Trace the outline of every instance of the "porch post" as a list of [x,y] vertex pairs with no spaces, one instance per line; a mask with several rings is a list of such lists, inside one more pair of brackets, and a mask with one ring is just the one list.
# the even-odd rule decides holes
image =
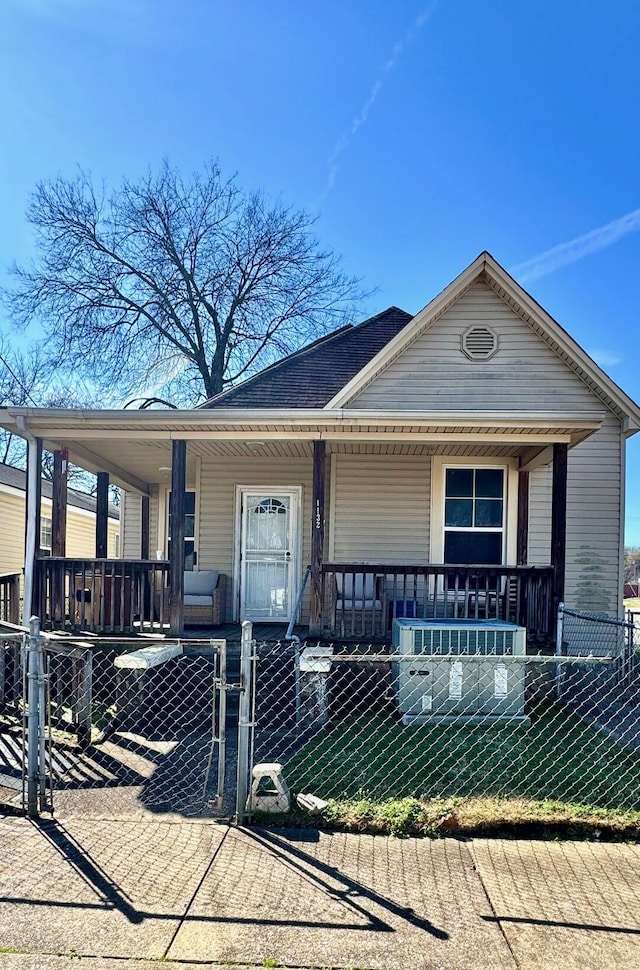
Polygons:
[[326,441],[314,441],[313,456],[312,517],[311,550],[310,622],[309,633],[317,636],[322,633],[323,623],[323,591],[322,568],[325,525],[325,481],[326,459]]
[[556,443],[553,447],[552,498],[551,547],[551,563],[554,568],[553,590],[554,598],[554,610],[557,610],[558,604],[564,600],[565,586],[566,550],[566,520],[568,445]]
[[182,635],[184,627],[184,611],[183,607],[185,554],[184,540],[185,532],[186,449],[186,440],[173,440],[172,445],[172,479],[170,503],[170,519],[169,538],[170,542],[169,573],[170,633],[176,636]]
[[68,454],[66,449],[54,451],[53,456],[52,511],[52,557],[64,557],[66,553],[67,490]]
[[27,473],[25,515],[25,554],[24,577],[23,625],[27,626],[30,618],[33,614],[37,603],[35,570],[40,548],[41,508],[42,443],[40,438],[28,437],[27,442]]
[[518,478],[518,500],[517,523],[517,565],[527,565],[528,559],[528,531],[529,509],[529,472],[520,470]]
[[148,496],[142,496],[141,503],[141,558],[147,561],[150,557],[150,504]]
[[109,474],[105,472],[98,472],[97,477],[96,516],[96,559],[107,558],[108,507],[109,503]]

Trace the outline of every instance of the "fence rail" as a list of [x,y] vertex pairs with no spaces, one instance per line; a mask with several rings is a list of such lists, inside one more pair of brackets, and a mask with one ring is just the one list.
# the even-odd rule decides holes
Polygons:
[[512,567],[458,566],[432,564],[412,565],[345,563],[325,563],[323,567],[325,613],[331,633],[345,638],[358,637],[383,638],[389,635],[395,617],[438,617],[484,619],[495,618],[526,626],[531,641],[547,641],[555,637],[555,621],[552,590],[553,568],[525,566]]
[[168,626],[170,617],[168,581],[169,565],[167,561],[57,558],[50,557],[36,561],[36,609],[42,620],[43,628],[114,634],[156,629],[161,630]]

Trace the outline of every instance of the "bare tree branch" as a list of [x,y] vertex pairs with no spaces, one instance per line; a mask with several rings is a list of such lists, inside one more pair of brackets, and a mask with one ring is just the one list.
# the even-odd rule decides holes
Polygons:
[[232,179],[224,179],[216,162],[185,179],[167,163],[137,182],[126,181],[110,194],[95,188],[88,174],[38,184],[26,212],[36,234],[37,256],[30,266],[13,266],[15,286],[3,294],[13,320],[19,327],[39,323],[47,335],[50,358],[59,373],[85,374],[99,390],[118,386],[123,396],[156,396],[161,387],[178,390],[180,405],[193,405],[221,391],[224,387],[343,323],[361,298],[357,281],[344,275],[334,254],[320,248],[313,234],[313,220],[305,213],[268,202],[261,193],[245,194]]

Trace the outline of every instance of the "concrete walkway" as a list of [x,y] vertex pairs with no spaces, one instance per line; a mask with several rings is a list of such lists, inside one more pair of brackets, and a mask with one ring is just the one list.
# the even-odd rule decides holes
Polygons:
[[567,842],[419,840],[299,831],[241,830],[206,822],[151,816],[118,820],[78,817],[37,825],[21,818],[0,818],[0,968],[47,970],[108,970],[150,970],[159,960],[175,970],[198,967],[364,968],[374,970],[636,970],[640,965],[640,847]]

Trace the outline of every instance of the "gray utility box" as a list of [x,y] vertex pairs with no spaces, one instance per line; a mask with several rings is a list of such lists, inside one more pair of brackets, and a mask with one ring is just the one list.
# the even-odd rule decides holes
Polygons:
[[525,660],[516,658],[526,657],[526,628],[496,620],[424,620],[401,618],[393,621],[393,647],[392,674],[399,709],[405,724],[464,718],[478,720],[488,717],[524,720]]

